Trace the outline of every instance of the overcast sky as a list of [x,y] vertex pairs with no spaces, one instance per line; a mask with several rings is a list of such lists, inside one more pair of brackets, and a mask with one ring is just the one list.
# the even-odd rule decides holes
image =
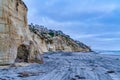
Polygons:
[[120,50],[120,0],[24,0],[24,1],[28,7],[28,19],[29,23],[32,23],[46,26],[47,27],[50,29],[62,30],[65,33],[69,35],[73,38],[82,42],[83,42],[88,45],[93,49],[116,50]]

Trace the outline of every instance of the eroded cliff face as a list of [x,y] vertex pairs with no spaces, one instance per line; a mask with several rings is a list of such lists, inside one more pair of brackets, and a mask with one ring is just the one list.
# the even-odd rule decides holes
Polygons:
[[43,26],[35,25],[32,24],[30,25],[29,26],[32,36],[33,40],[38,44],[42,52],[57,51],[72,52],[90,52],[93,50],[89,49],[91,48],[81,42],[77,41],[74,40],[67,35],[65,34],[61,31],[50,30],[48,29]]
[[46,28],[38,26],[39,29],[37,29],[32,25],[28,27],[27,20],[27,10],[28,10],[26,6],[22,0],[0,0],[0,65],[3,64],[11,64],[15,62],[15,61],[22,62],[20,61],[31,62],[35,62],[42,63],[43,61],[41,54],[44,52],[55,51],[75,52],[80,52],[80,51],[84,52],[88,52],[92,50],[89,47],[82,43],[74,40],[60,31],[49,30]]
[[[40,52],[41,53],[42,53],[40,49],[39,49],[37,44],[35,43],[30,34],[29,27],[28,29],[27,22],[27,8],[23,1],[21,0],[0,0],[0,64],[10,64],[15,62],[15,60],[19,61],[20,59],[26,61],[33,61],[37,59],[37,60],[41,60]],[[24,52],[19,52],[22,51]]]

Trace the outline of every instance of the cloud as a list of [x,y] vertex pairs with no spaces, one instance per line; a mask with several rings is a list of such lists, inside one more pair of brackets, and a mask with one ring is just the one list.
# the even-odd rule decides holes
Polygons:
[[[77,35],[77,38],[92,38],[101,37],[111,35],[111,36],[118,35],[119,37],[120,33],[120,32],[105,32],[107,33],[103,32],[105,33],[93,34],[81,34]],[[80,37],[78,37],[78,36],[79,36]],[[117,38],[116,37],[116,39],[117,39]],[[119,38],[118,37],[118,39],[119,39]]]
[[74,2],[74,5],[73,2],[70,6],[69,4],[65,9],[64,15],[65,14],[69,15],[67,14],[72,13],[89,13],[87,14],[92,13],[105,13],[106,14],[107,13],[108,14],[112,12],[117,9],[118,9],[119,6],[113,3],[106,3],[108,4],[104,3],[99,3],[99,1],[93,1],[95,2],[89,1],[87,0],[88,1],[84,0],[86,1],[83,1],[79,0],[81,1],[76,2],[78,1]]
[[118,44],[120,43],[119,34],[120,36],[120,22],[119,24],[120,18],[119,16],[120,12],[120,7],[119,5],[120,1],[118,0],[73,0],[40,0],[36,1],[32,0],[24,0],[27,5],[29,9],[28,13],[28,17],[29,23],[31,23],[43,25],[51,29],[61,30],[65,33],[69,35],[73,38],[81,41],[87,44],[92,46],[94,48],[103,48],[102,44],[103,45],[105,45],[105,47],[110,47],[109,43],[110,44],[113,44],[115,48],[116,47],[120,47]]
[[47,0],[43,1],[44,0],[40,0],[36,2],[32,0],[24,0],[28,6],[29,8],[30,6],[29,10],[29,14],[34,14],[33,8],[34,9],[36,10],[34,11],[38,11],[36,13],[40,15],[38,16],[43,16],[47,15],[49,17],[54,19],[55,20],[62,20],[60,21],[67,20],[81,20],[79,19],[83,20],[83,18],[87,20],[88,18],[90,21],[90,18],[94,18],[92,19],[98,18],[102,18],[107,15],[112,13],[113,12],[117,9],[118,9],[119,5],[119,4],[114,3],[116,2],[107,2],[103,1],[101,4],[101,1],[91,0],[74,0],[76,1],[70,0],[49,0],[51,1]]
[[120,38],[95,38],[95,40],[100,41],[106,42],[107,40],[107,42],[110,41],[110,42],[113,41],[120,41]]

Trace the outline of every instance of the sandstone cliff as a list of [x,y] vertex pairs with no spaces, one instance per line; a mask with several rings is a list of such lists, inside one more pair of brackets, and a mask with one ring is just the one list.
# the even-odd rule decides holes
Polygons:
[[33,25],[29,25],[29,27],[26,25],[28,25],[27,20],[27,10],[28,10],[26,6],[22,0],[0,0],[0,65],[3,64],[11,64],[15,62],[15,61],[22,62],[20,61],[31,62],[35,62],[33,61],[39,62],[43,62],[41,55],[43,52],[56,51],[64,51],[71,52],[81,51],[88,52],[92,50],[89,47],[82,43],[74,40],[72,39],[68,36],[63,33],[64,32],[59,31],[49,30],[46,28],[38,26],[39,27],[37,27]]
[[38,46],[34,41],[31,36],[30,34],[29,36],[30,32],[29,29],[27,25],[27,10],[28,10],[26,6],[22,0],[0,0],[0,64],[10,64],[15,62],[16,59],[17,61],[21,59],[22,60],[27,61],[25,62],[32,61],[36,60],[41,61],[41,58],[40,53],[42,53],[41,50],[39,50]]
[[69,38],[71,37],[65,34],[61,31],[50,30],[46,28],[43,26],[36,25],[30,24],[32,25],[29,25],[30,30],[32,33],[31,32],[34,41],[38,44],[40,45],[38,46],[42,46],[41,49],[43,52],[53,51],[57,51],[72,52],[88,52],[92,51],[89,47],[82,43],[78,41],[76,41],[71,38]]

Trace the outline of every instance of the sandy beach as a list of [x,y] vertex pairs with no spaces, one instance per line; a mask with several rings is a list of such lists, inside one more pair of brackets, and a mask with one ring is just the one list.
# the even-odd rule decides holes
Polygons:
[[17,65],[17,67],[11,66],[13,67],[7,67],[3,69],[2,67],[0,70],[0,80],[120,80],[120,55],[115,55],[103,54],[85,53],[64,53],[60,52],[62,53],[54,53],[44,54],[44,64],[39,64],[35,63],[27,64],[25,63]]

